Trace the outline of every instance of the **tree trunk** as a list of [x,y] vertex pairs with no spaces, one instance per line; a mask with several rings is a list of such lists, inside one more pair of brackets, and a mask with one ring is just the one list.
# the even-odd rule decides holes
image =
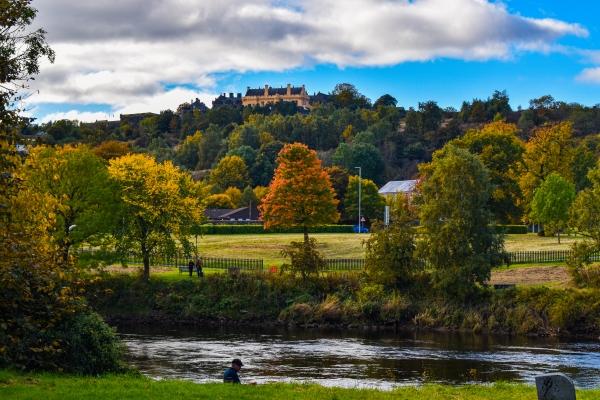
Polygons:
[[304,232],[304,241],[305,245],[308,245],[309,241],[308,231],[308,227],[305,225],[303,226]]
[[560,244],[560,230],[557,230],[558,244]]
[[146,248],[145,244],[142,244],[142,249],[141,247],[143,260],[144,268],[144,278],[149,279],[150,272],[149,257],[149,253]]

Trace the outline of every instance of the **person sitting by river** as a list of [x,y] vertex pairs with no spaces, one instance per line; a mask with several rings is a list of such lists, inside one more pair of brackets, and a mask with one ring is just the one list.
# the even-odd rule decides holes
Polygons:
[[224,383],[241,383],[239,377],[238,373],[243,365],[244,365],[241,360],[236,358],[232,362],[232,363],[231,367],[227,369],[224,373],[223,380]]
[[192,259],[191,258],[188,265],[189,271],[189,276],[192,277],[193,275],[193,270],[195,266],[195,265]]

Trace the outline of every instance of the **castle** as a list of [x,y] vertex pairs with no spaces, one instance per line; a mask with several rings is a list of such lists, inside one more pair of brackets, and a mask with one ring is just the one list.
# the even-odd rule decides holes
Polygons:
[[310,97],[307,93],[303,84],[302,87],[292,87],[288,83],[286,88],[273,88],[266,84],[264,89],[251,89],[249,86],[245,95],[242,99],[243,106],[253,106],[257,105],[264,106],[268,104],[273,104],[285,101],[295,101],[298,107],[309,108],[311,107]]

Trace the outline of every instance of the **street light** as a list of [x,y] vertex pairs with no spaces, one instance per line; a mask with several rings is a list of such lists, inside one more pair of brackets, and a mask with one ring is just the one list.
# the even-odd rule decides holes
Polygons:
[[362,217],[361,212],[361,187],[362,175],[362,171],[361,167],[356,167],[354,168],[359,170],[359,187],[358,206],[358,233],[361,233],[361,221]]

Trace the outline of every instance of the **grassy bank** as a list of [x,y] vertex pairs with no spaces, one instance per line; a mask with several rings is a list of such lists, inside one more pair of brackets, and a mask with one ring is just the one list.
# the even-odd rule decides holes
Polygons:
[[[196,384],[185,381],[153,381],[149,378],[132,376],[72,377],[46,374],[38,375],[22,375],[7,371],[0,371],[0,398],[9,399],[59,399],[63,400],[76,399],[169,399],[177,398],[200,399],[226,399],[233,398],[268,399],[285,398],[290,400],[297,399],[395,399],[400,398],[405,400],[430,399],[499,400],[519,399],[524,400],[536,398],[535,388],[531,386],[506,384],[501,383],[489,386],[477,385],[467,385],[459,387],[436,385],[426,385],[422,387],[402,387],[392,391],[382,391],[367,389],[326,388],[318,385],[300,384],[274,384],[254,386],[240,385],[226,385],[221,383],[207,384]],[[597,399],[600,395],[600,390],[577,390],[577,398],[582,400]]]
[[193,279],[173,281],[157,279],[147,282],[131,276],[108,277],[96,283],[88,293],[88,301],[93,308],[116,323],[137,323],[168,324],[176,322],[205,324],[212,323],[283,323],[297,325],[379,325],[411,327],[422,329],[444,328],[452,330],[465,329],[477,332],[482,331],[546,335],[571,333],[591,336],[600,334],[600,290],[558,289],[543,287],[529,287],[482,291],[479,297],[463,303],[433,297],[426,283],[410,292],[397,292],[386,290],[383,286],[369,283],[362,274],[333,274],[305,279],[291,276],[257,273],[237,276],[210,274],[201,280]]

